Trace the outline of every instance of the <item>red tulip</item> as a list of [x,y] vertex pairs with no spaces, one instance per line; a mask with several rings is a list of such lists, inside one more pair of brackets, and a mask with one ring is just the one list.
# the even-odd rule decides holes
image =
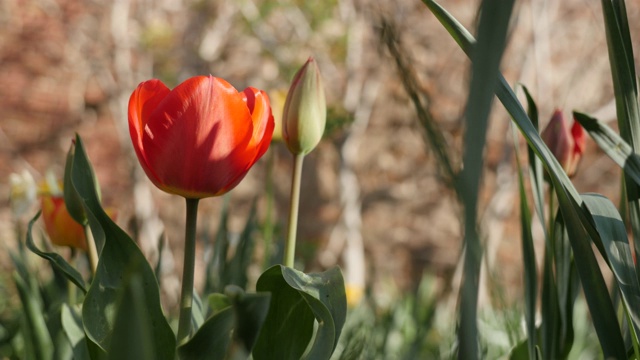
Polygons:
[[546,128],[542,131],[541,136],[543,140],[547,145],[551,151],[556,157],[560,164],[569,176],[573,176],[575,173],[582,154],[584,153],[586,146],[586,135],[581,125],[575,120],[570,130],[568,127],[561,110],[556,109]]
[[244,177],[253,164],[267,151],[273,132],[274,122],[267,93],[251,87],[239,92],[225,80],[211,76],[199,76],[188,79],[170,91],[161,81],[154,79],[141,83],[130,97],[128,114],[130,134],[136,154],[146,174],[157,187],[166,192],[189,198],[197,199],[224,194],[236,186]]
[[65,205],[63,197],[45,194],[41,198],[42,214],[46,231],[49,236],[51,243],[58,246],[67,246],[87,250],[87,243],[83,226],[76,222],[69,214]]

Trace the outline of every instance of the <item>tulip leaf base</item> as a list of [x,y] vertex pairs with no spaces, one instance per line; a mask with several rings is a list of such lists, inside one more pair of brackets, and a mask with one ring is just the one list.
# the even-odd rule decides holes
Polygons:
[[[246,358],[251,352],[268,312],[271,296],[267,293],[247,294],[237,286],[228,286],[225,294],[211,294],[209,299],[211,314],[207,320],[201,325],[196,333],[184,344],[178,347],[178,353],[182,360],[195,360],[202,359],[212,360],[234,358]],[[233,342],[238,346],[230,346]]]
[[[253,353],[254,359],[329,359],[335,348],[346,318],[346,297],[343,277],[339,268],[334,268],[322,273],[306,274],[291,268],[280,265],[276,265],[265,271],[257,281],[257,291],[272,292],[271,306]],[[314,322],[318,322],[313,344],[309,348],[309,344],[314,335]]]
[[[89,163],[81,139],[77,137],[72,172],[72,184],[80,196],[93,233],[95,237],[105,239],[96,273],[84,301],[82,311],[84,328],[88,338],[103,350],[116,349],[117,345],[110,342],[130,339],[127,343],[129,354],[147,354],[150,347],[154,349],[154,359],[173,359],[175,352],[175,336],[162,312],[158,284],[153,271],[140,250],[130,237],[112,221],[102,208],[95,188]],[[137,332],[141,329],[149,329],[148,338],[141,339]],[[131,317],[133,313],[138,314],[130,319],[132,326],[125,326],[123,316]],[[133,344],[133,339],[144,340]],[[137,358],[128,356],[119,358]]]

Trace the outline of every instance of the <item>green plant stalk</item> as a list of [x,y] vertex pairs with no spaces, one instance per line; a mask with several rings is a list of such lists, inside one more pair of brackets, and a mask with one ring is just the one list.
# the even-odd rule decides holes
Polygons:
[[300,193],[301,177],[304,154],[298,154],[294,156],[294,165],[292,173],[292,180],[290,202],[290,207],[288,229],[285,247],[285,260],[284,265],[293,269],[294,264],[298,218],[299,208],[299,203]]
[[197,213],[199,199],[192,199],[186,198],[186,216],[185,239],[182,285],[181,289],[180,310],[177,338],[177,344],[180,345],[186,341],[191,331],[191,324],[195,265],[196,235]]
[[94,238],[88,225],[84,225],[85,238],[87,242],[87,251],[91,268],[92,274],[95,275],[97,270],[97,267],[99,260],[96,243]]

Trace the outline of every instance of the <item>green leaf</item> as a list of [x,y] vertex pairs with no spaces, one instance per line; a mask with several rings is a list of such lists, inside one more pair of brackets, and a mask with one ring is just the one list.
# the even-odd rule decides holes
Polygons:
[[524,288],[525,310],[525,317],[527,333],[527,341],[528,355],[530,359],[535,359],[536,333],[535,317],[536,313],[537,285],[537,271],[535,251],[533,240],[531,218],[522,171],[523,171],[518,150],[519,144],[517,134],[514,127],[514,144],[518,173],[518,178],[520,202],[520,212],[522,248],[524,267]]
[[140,306],[134,302],[123,302],[118,306],[121,289],[129,287],[127,278],[139,277],[139,286],[135,291],[140,293],[139,298],[143,299],[146,318],[137,318],[137,321],[147,321],[147,325],[138,325],[144,329],[150,329],[156,359],[173,359],[175,355],[175,337],[162,311],[158,286],[153,270],[140,250],[127,234],[115,224],[102,208],[94,184],[94,178],[81,139],[77,135],[72,174],[72,183],[81,198],[94,238],[102,238],[104,243],[95,275],[84,301],[82,311],[84,328],[88,339],[103,349],[115,348],[116,344],[110,344],[116,322],[116,312],[133,313]]
[[26,244],[28,249],[37,255],[49,261],[51,265],[61,271],[67,279],[77,286],[85,293],[87,292],[84,281],[80,273],[61,256],[59,254],[55,253],[44,252],[38,249],[33,240],[32,229],[34,223],[39,217],[41,213],[39,211],[34,218],[29,222],[26,240]]
[[182,360],[196,360],[200,359],[205,360],[222,360],[226,358],[227,351],[232,337],[232,333],[234,326],[234,316],[232,307],[229,307],[217,313],[205,321],[198,331],[185,343],[178,347],[178,352]]
[[459,194],[464,204],[464,242],[465,246],[463,276],[460,301],[460,324],[458,332],[459,348],[459,358],[478,359],[477,305],[480,268],[482,255],[482,247],[477,231],[477,207],[479,186],[483,168],[483,151],[486,140],[486,131],[495,88],[498,79],[500,63],[506,42],[509,20],[513,6],[514,0],[483,0],[481,7],[481,15],[478,27],[479,41],[472,56],[472,76],[465,112],[466,128],[465,132],[463,162],[464,166],[457,180]]
[[208,296],[208,303],[210,311],[210,316],[215,314],[231,305],[231,303],[227,295],[219,293],[213,293]]
[[554,325],[558,327],[553,330],[553,342],[555,346],[552,350],[552,358],[566,358],[573,344],[574,333],[573,326],[573,307],[578,291],[578,282],[572,251],[571,244],[562,214],[559,210],[556,215],[552,229],[551,239],[553,256],[553,263],[555,267],[556,283],[553,291],[556,297],[557,314],[558,318]]
[[[618,125],[621,136],[631,147],[635,153],[640,152],[640,108],[638,102],[638,93],[633,50],[630,36],[625,4],[623,0],[601,0],[605,26],[610,66],[614,88]],[[629,222],[633,235],[636,257],[640,256],[640,186],[632,181],[626,170],[624,180],[624,187],[627,197],[627,209],[629,216]],[[640,267],[636,271],[640,277]]]
[[616,164],[622,168],[626,175],[632,179],[636,185],[640,186],[640,156],[634,152],[630,145],[609,127],[605,124],[585,114],[578,112],[573,112],[574,117],[589,134],[596,143]]
[[234,314],[236,319],[235,323],[234,338],[240,341],[246,354],[250,354],[254,346],[261,329],[267,316],[269,309],[271,294],[267,293],[246,294],[241,288],[234,285],[228,285],[225,291],[233,305]]
[[[527,147],[527,152],[529,164],[530,175],[530,179],[532,190],[535,209],[541,224],[544,230],[545,239],[548,243],[548,230],[545,222],[544,207],[544,174],[542,164],[539,158],[535,154],[531,147]],[[523,85],[521,85],[527,100],[527,114],[533,125],[537,132],[539,129],[539,122],[537,106],[527,87]]]
[[152,328],[153,324],[150,320],[146,307],[146,301],[141,276],[135,272],[131,274],[126,274],[126,278],[121,287],[118,295],[119,299],[117,306],[113,328],[113,334],[109,343],[108,359],[119,360],[129,359],[133,360],[142,359],[156,359],[162,357],[169,359],[174,357],[167,354],[160,356],[156,355],[155,351],[157,344],[154,344]]
[[45,321],[41,301],[38,301],[39,297],[37,290],[28,285],[28,281],[15,272],[13,277],[19,297],[22,303],[28,331],[28,335],[32,335],[24,340],[30,344],[26,345],[30,347],[34,350],[34,355],[36,360],[49,360],[53,358],[54,349],[53,342]]
[[91,359],[88,349],[83,328],[82,327],[82,320],[78,312],[70,307],[66,304],[62,304],[61,315],[61,319],[63,330],[73,350],[73,354],[74,360],[87,360]]
[[[346,318],[346,297],[342,275],[337,267],[322,273],[308,274],[280,265],[276,265],[265,271],[258,280],[256,287],[259,292],[271,292],[271,305],[266,320],[256,344],[253,353],[254,359],[329,359],[336,345]],[[305,352],[313,333],[314,317],[317,321],[317,329],[314,342],[309,350]]]
[[[225,294],[210,294],[209,299],[213,313],[190,339],[178,349],[181,358],[185,360],[198,359],[220,359],[244,357],[250,353],[269,309],[270,293],[247,294],[237,286],[228,286]],[[230,347],[231,339],[240,341],[241,347],[235,346]],[[234,354],[230,356],[229,351],[241,352],[240,355]]]
[[631,250],[628,240],[626,228],[618,212],[609,199],[597,194],[584,194],[583,199],[600,237],[603,247],[607,251],[604,255],[613,273],[617,284],[620,290],[626,311],[633,327],[633,334],[634,348],[638,357],[638,343],[637,334],[640,334],[640,284],[637,277]]
[[[601,344],[605,357],[625,358],[624,344],[615,312],[604,281],[591,247],[589,234],[583,226],[591,228],[591,225],[581,209],[582,200],[556,159],[542,140],[504,77],[500,76],[499,84],[496,90],[496,94],[513,119],[530,146],[541,160],[549,175],[557,194],[561,210],[567,227],[577,269],[585,290],[585,295],[594,323],[595,329]],[[432,0],[422,0],[449,32],[453,38],[467,54],[471,53],[474,43],[474,39],[464,27],[439,5]]]

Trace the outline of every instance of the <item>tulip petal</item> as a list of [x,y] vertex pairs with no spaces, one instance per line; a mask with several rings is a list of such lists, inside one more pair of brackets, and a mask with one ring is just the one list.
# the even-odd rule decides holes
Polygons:
[[156,183],[159,179],[148,163],[142,141],[144,131],[146,123],[150,115],[157,107],[170,91],[161,81],[154,79],[140,83],[131,96],[129,102],[128,110],[129,130],[135,152],[146,174]]
[[251,115],[241,95],[227,82],[219,78],[199,76],[191,78],[176,87],[159,103],[146,122],[142,142],[149,165],[156,171],[158,178],[163,180],[157,186],[166,191],[187,197],[198,198],[217,195],[227,190],[230,183],[247,171],[247,163],[253,163],[254,153],[247,148],[252,138],[253,126]]
[[571,129],[571,134],[574,141],[574,150],[573,148],[574,155],[579,155],[583,154],[586,148],[586,135],[584,130],[582,126],[575,120]]
[[248,87],[243,92],[243,96],[246,102],[252,117],[253,123],[253,133],[251,145],[257,147],[256,160],[260,158],[265,153],[269,146],[275,125],[274,119],[272,113],[268,96],[264,91],[256,89],[252,87]]
[[46,230],[52,244],[59,246],[67,246],[87,250],[86,238],[84,232],[84,228],[69,215],[62,197],[55,197],[48,195],[41,197],[42,212]]

